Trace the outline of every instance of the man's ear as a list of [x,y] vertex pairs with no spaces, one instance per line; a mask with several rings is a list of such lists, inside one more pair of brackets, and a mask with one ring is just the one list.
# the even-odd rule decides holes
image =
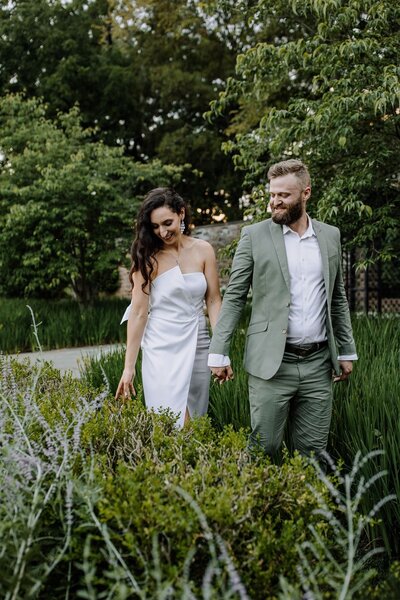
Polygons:
[[310,198],[311,194],[311,186],[307,186],[303,191],[304,195],[304,199],[307,201]]

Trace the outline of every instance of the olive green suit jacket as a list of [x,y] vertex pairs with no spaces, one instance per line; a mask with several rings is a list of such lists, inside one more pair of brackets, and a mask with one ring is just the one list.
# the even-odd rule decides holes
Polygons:
[[[230,340],[246,302],[250,286],[252,290],[252,308],[250,321],[247,332],[244,359],[245,368],[249,374],[268,380],[275,375],[282,361],[286,341],[290,303],[290,280],[282,227],[269,219],[243,228],[241,238],[234,258],[229,282],[224,297],[219,319],[214,331],[210,347],[209,353],[229,355]],[[312,223],[320,248],[327,301],[326,324],[328,343],[334,371],[339,374],[338,355],[350,355],[356,352],[352,331],[350,316],[342,278],[340,233],[337,228],[312,219]]]

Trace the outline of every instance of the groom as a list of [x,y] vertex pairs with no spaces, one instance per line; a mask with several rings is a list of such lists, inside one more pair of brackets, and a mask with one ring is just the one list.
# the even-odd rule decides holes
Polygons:
[[245,347],[244,366],[249,375],[249,396],[251,419],[250,447],[260,446],[267,453],[273,456],[277,454],[281,446],[287,419],[295,449],[305,456],[314,453],[318,457],[326,448],[331,418],[332,398],[332,381],[340,381],[349,378],[352,370],[352,361],[357,359],[348,307],[342,279],[340,234],[337,228],[309,218],[305,207],[312,192],[308,168],[300,160],[286,160],[273,165],[269,170],[271,218],[244,228],[232,265],[232,271],[210,347],[209,364],[214,375],[221,382],[234,377],[228,356],[230,340],[246,301],[249,288],[252,287],[252,309]]

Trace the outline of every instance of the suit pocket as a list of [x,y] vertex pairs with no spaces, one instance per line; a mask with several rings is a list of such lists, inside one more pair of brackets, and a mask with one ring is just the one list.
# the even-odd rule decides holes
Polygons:
[[268,322],[262,321],[263,322],[258,322],[249,324],[247,331],[247,336],[257,333],[260,333],[266,331],[268,327]]

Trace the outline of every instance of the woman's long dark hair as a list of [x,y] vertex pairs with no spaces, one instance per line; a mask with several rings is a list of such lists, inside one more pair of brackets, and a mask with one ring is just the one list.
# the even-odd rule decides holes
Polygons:
[[154,269],[154,261],[157,262],[156,255],[163,247],[163,243],[161,239],[155,235],[150,218],[152,211],[163,206],[167,206],[174,213],[179,214],[183,208],[185,211],[184,223],[185,227],[183,234],[190,235],[190,213],[186,203],[173,189],[161,187],[150,191],[145,198],[137,216],[136,231],[136,236],[132,245],[131,250],[132,265],[130,271],[129,278],[133,288],[133,280],[132,276],[134,272],[140,271],[144,279],[142,289],[144,290],[151,280]]

